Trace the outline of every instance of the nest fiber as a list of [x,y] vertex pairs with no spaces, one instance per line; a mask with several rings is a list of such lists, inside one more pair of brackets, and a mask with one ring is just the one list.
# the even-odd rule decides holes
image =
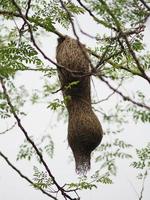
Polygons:
[[65,101],[68,112],[69,117],[68,122],[68,143],[72,150],[75,160],[77,173],[86,173],[90,168],[90,163],[91,153],[100,143],[102,139],[103,133],[101,125],[97,117],[92,109],[91,102],[91,98],[90,75],[89,77],[90,71],[90,63],[86,49],[84,45],[80,43],[76,40],[66,36],[66,37],[58,39],[58,45],[56,51],[56,55],[57,63],[63,67],[58,67],[58,74],[64,98],[69,97],[67,101]]

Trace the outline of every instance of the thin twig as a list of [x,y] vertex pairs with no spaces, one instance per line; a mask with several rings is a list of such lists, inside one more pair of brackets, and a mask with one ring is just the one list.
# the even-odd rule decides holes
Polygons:
[[120,95],[123,99],[124,101],[128,101],[134,104],[135,105],[139,106],[140,107],[145,108],[149,110],[150,110],[150,107],[149,106],[136,101],[132,99],[127,96],[126,96],[120,91],[116,88],[115,88],[106,80],[104,80],[106,79],[100,76],[98,77],[104,82],[105,82],[108,87],[116,93]]
[[129,181],[131,180],[127,178],[127,180],[131,186],[137,197],[139,200],[139,195],[135,187],[131,181]]
[[1,132],[0,131],[0,135],[4,134],[8,132],[14,128],[15,127],[17,123],[15,122],[12,126],[6,129],[5,131]]
[[[106,101],[116,93],[116,91],[114,91],[107,96],[107,97],[96,102],[91,103],[93,104],[96,104]],[[118,87],[115,89],[118,90],[122,83],[122,80],[121,83],[119,83]]]
[[[34,187],[35,187],[35,183],[26,176],[23,174],[22,173],[22,172],[13,165],[4,154],[0,151],[0,155],[7,163],[12,169],[18,173],[20,177],[24,179],[28,182]],[[57,200],[57,198],[48,193],[44,190],[42,188],[38,188],[41,192],[55,200]]]
[[89,14],[95,21],[101,24],[107,28],[111,29],[116,31],[116,28],[112,26],[109,24],[108,24],[105,22],[99,19],[93,14],[91,10],[86,7],[81,1],[82,0],[77,0],[77,1]]
[[148,174],[148,173],[147,169],[144,174],[142,185],[142,188],[140,194],[139,200],[142,200],[143,196],[144,188],[146,178]]

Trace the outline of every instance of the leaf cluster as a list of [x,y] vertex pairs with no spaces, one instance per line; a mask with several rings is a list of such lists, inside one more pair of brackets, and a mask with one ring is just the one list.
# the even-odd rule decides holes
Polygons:
[[[11,96],[11,98],[14,104],[14,109],[17,114],[21,115],[25,115],[25,112],[22,111],[22,108],[25,103],[28,96],[28,93],[24,87],[25,86],[21,86],[18,88],[16,88],[11,80],[9,80],[11,79],[7,80],[7,88],[8,92]],[[1,90],[0,92],[0,118],[7,119],[5,118],[10,118],[12,115],[12,111],[9,106],[6,100],[6,98],[3,92]]]
[[132,166],[137,169],[142,169],[142,170],[144,169],[149,170],[150,168],[150,144],[149,142],[145,148],[137,149],[136,150],[137,157],[137,161],[132,162],[131,166]]
[[33,66],[36,66],[36,68],[42,68],[43,66],[43,62],[38,58],[38,54],[36,50],[30,45],[27,43],[23,42],[19,43],[19,45],[15,42],[11,42],[7,44],[9,45],[4,45],[0,46],[0,75],[4,77],[14,76],[16,71],[20,71],[31,70],[29,69]]
[[33,177],[34,183],[34,187],[38,189],[48,189],[53,183],[51,179],[48,175],[47,172],[40,171],[35,165],[33,169],[34,171],[34,175],[33,173],[34,179]]
[[[36,153],[34,149],[31,145],[31,143],[30,145],[26,139],[23,144],[20,145],[19,151],[17,155],[17,160],[21,160],[25,159],[29,161],[34,157],[36,158],[39,163],[39,158]],[[39,150],[42,154],[45,153],[51,158],[53,158],[54,150],[54,144],[51,137],[49,136],[51,135],[45,135],[42,137],[40,142],[36,144]]]

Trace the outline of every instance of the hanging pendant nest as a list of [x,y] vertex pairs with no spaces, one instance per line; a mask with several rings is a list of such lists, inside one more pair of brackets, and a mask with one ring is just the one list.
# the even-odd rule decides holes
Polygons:
[[68,143],[72,150],[75,160],[77,173],[84,174],[90,169],[90,165],[91,153],[100,143],[102,139],[103,133],[101,125],[97,117],[92,109],[91,102],[91,98],[90,75],[89,77],[90,71],[90,63],[86,49],[84,45],[80,43],[76,40],[66,36],[66,37],[58,39],[58,45],[56,51],[56,55],[57,63],[64,67],[58,67],[58,74],[64,98],[69,97],[67,102],[66,100],[66,109],[67,107],[69,117],[68,122]]

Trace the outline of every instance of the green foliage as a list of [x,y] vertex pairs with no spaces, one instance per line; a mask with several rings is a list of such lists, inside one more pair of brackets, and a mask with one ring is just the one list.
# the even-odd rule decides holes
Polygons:
[[25,140],[25,143],[20,145],[20,149],[17,156],[17,160],[25,159],[30,160],[31,160],[31,158],[34,152],[33,148],[32,148],[30,144],[28,147],[28,144]]
[[[50,1],[49,6],[49,11],[47,11],[51,13],[51,18],[52,16],[53,21],[57,22],[63,26],[63,27],[68,28],[70,23],[70,20],[67,13],[66,13],[64,9],[62,9],[61,5],[59,0],[53,0],[55,1]],[[77,15],[82,13],[85,11],[80,7],[75,5],[74,3],[65,1],[64,3],[66,7],[71,14],[71,17],[76,14]]]
[[11,116],[10,112],[11,113],[10,109],[7,103],[4,98],[2,93],[0,93],[0,117],[4,119],[9,117]]
[[107,111],[103,111],[104,115],[103,113],[103,118],[104,122],[111,124],[115,124],[114,123],[119,125],[120,126],[121,126],[126,123],[128,122],[128,118],[126,117],[125,106],[125,101],[123,104],[121,101],[115,105],[113,106],[115,107],[113,107]]
[[39,170],[35,165],[33,169],[34,171],[34,175],[33,173],[34,179],[33,177],[34,183],[34,187],[38,189],[48,189],[53,183],[51,179],[48,175],[47,172],[39,171]]
[[79,83],[79,81],[74,81],[70,83],[66,86],[65,87],[66,90],[73,88],[73,87],[78,85]]
[[114,146],[118,146],[120,148],[124,149],[125,148],[129,148],[133,146],[130,144],[125,143],[123,140],[118,140],[120,139],[116,138],[113,144]]
[[[15,87],[11,80],[7,80],[7,84],[6,85],[8,94],[11,95],[11,99],[13,102],[15,112],[20,115],[25,115],[25,114],[22,110],[22,108],[25,103],[26,99],[28,96],[28,94],[25,88],[23,87],[25,86],[21,86],[18,88]],[[0,92],[0,118],[7,119],[5,118],[10,118],[12,116],[12,112],[9,105],[8,104],[5,96],[3,92],[1,90]]]
[[106,174],[98,179],[97,180],[98,183],[107,184],[112,184],[113,183],[111,179],[109,177],[109,173],[106,173]]
[[67,184],[68,188],[68,189],[72,189],[85,190],[89,189],[90,190],[94,188],[96,188],[98,187],[94,184],[89,183],[85,181],[82,181],[78,183],[73,183]]
[[51,18],[51,16],[45,16],[45,19],[44,17],[36,16],[37,15],[33,16],[30,18],[30,21],[34,23],[34,28],[36,28],[37,30],[38,26],[39,26],[44,28],[45,30],[50,32],[55,30],[55,28],[53,24],[54,24]]
[[4,10],[3,9],[14,11],[15,11],[15,8],[10,0],[0,0],[0,9]]
[[32,104],[36,104],[37,103],[39,99],[39,94],[38,96],[37,92],[34,92],[31,97],[31,100]]
[[45,80],[45,82],[43,88],[43,96],[46,97],[50,96],[51,93],[52,95],[55,91],[59,90],[60,85],[56,79],[54,83],[49,82],[51,81],[49,80]]
[[86,189],[91,190],[93,189],[98,187],[97,186],[91,182],[88,181],[86,176],[82,177],[79,178],[79,182],[77,183],[70,183],[66,185],[68,190],[72,189],[73,191],[73,189],[76,190],[88,190]]
[[50,135],[44,135],[41,140],[41,142],[43,146],[43,148],[47,154],[50,158],[53,158],[54,150],[54,144],[52,139]]
[[91,177],[92,181],[96,183],[94,184],[98,183],[99,184],[113,184],[112,177],[111,179],[111,174],[108,172],[104,173],[104,174],[99,170],[95,171],[95,172]]
[[42,68],[43,66],[43,62],[38,58],[36,50],[30,45],[28,43],[22,42],[18,44],[15,42],[11,42],[7,44],[9,45],[2,45],[0,48],[0,73],[2,76],[7,77],[11,75],[14,75],[16,71],[19,71],[30,70],[30,67],[34,65],[38,68]]
[[[123,140],[118,140],[120,139],[116,138],[111,143],[105,142],[107,143],[102,143],[97,149],[97,151],[101,154],[96,157],[95,161],[100,163],[100,171],[102,170],[107,171],[104,173],[108,174],[107,173],[111,176],[111,175],[116,176],[117,172],[117,165],[116,163],[118,159],[131,159],[132,157],[132,155],[128,153],[126,153],[127,149],[132,148],[132,145],[130,144],[125,143]],[[106,177],[106,179],[107,181],[107,178],[111,178],[110,177]],[[105,181],[105,176],[104,179]]]
[[[68,15],[62,7],[59,0],[53,0],[48,2],[44,0],[42,0],[42,3],[40,0],[40,3],[35,1],[32,1],[32,7],[34,14],[30,19],[33,23],[34,22],[37,27],[38,27],[38,25],[42,27],[47,31],[54,31],[55,29],[54,25],[58,23],[64,27],[68,29],[70,22]],[[73,15],[78,15],[84,13],[84,10],[80,7],[71,2],[69,2],[65,1],[64,3],[66,7],[71,14],[71,17],[75,16]]]
[[148,175],[149,175],[150,167],[150,144],[149,142],[146,146],[140,149],[136,149],[136,151],[137,159],[131,163],[131,166],[137,170],[138,171],[137,174],[137,179],[140,181],[142,181],[142,186],[140,194],[142,200],[143,193],[145,186],[145,181]]
[[[69,100],[70,102],[71,97],[69,96],[64,96],[64,99],[62,100],[58,99],[58,98],[53,100],[48,106],[49,109],[50,107],[52,111],[53,110],[55,111],[59,109],[63,110],[65,109],[65,105]],[[71,89],[76,86],[79,82],[80,81],[76,81],[69,83],[66,87],[65,85],[65,90],[67,90]],[[55,87],[56,89],[57,85],[51,85],[53,86],[45,85],[45,88],[46,94],[48,90],[48,95]]]
[[[92,56],[92,63],[96,66],[100,62],[98,69],[98,77],[104,76],[112,85],[123,86],[119,90],[124,92],[124,85],[128,79],[133,80],[136,75],[145,80],[145,75],[150,68],[150,53],[145,51],[145,46],[143,42],[143,34],[142,30],[149,15],[148,9],[138,0],[114,0],[110,1],[96,0],[86,0],[82,1],[94,16],[93,19],[97,24],[107,30],[107,34],[101,35],[98,33],[93,33],[96,37],[97,43],[93,51],[100,56],[100,59]],[[28,29],[27,24],[23,24],[19,17],[12,16],[13,13],[20,14],[10,0],[0,0],[0,11],[7,11],[2,15],[0,27],[1,31],[0,40],[0,76],[4,78],[7,88],[9,94],[16,113],[23,116],[22,108],[26,101],[28,96],[24,87],[16,88],[14,84],[17,72],[31,70],[35,72],[39,70],[46,80],[43,85],[42,91],[38,90],[34,90],[30,98],[33,104],[46,102],[48,108],[58,113],[58,116],[66,119],[67,114],[65,104],[69,101],[71,97],[67,96],[62,100],[59,95],[60,87],[56,76],[56,67],[52,68],[46,65],[39,55],[38,51],[35,47],[31,37],[31,33]],[[150,123],[150,111],[143,106],[149,104],[149,100],[143,92],[141,87],[139,91],[126,91],[127,96],[132,92],[132,99],[141,103],[143,108],[126,101],[120,101],[120,97],[116,97],[114,90],[115,102],[109,110],[104,108],[108,106],[105,100],[103,109],[101,103],[93,107],[99,111],[105,129],[105,133],[104,137],[112,136],[111,141],[105,141],[97,148],[95,160],[98,164],[98,170],[92,175],[90,180],[86,177],[80,178],[78,183],[72,183],[64,185],[69,190],[76,189],[81,190],[97,188],[97,184],[113,184],[113,177],[117,175],[117,161],[121,159],[131,159],[132,155],[127,152],[132,146],[119,138],[118,134],[123,131],[123,125],[132,119],[137,123],[141,122],[146,123]],[[40,43],[39,38],[45,36],[45,33],[50,32],[58,34],[56,27],[62,26],[66,31],[69,29],[70,19],[64,8],[62,8],[59,0],[53,0],[49,1],[45,0],[32,0],[27,18],[33,33],[34,39],[40,48]],[[150,143],[146,147],[136,151],[137,155],[137,160],[132,162],[132,166],[139,171],[138,177],[141,179],[146,175],[150,167]],[[34,188],[50,189],[53,183],[45,171],[40,171],[37,167],[34,167]],[[39,142],[35,142],[40,152],[47,155],[52,159],[54,152],[54,144],[49,134],[41,138]],[[40,162],[33,147],[26,141],[21,145],[17,156],[17,160],[21,160],[25,159],[29,161],[35,157],[39,163]],[[66,1],[62,1],[69,12],[72,20],[78,15],[78,20],[87,11],[76,2]],[[0,89],[0,117],[5,119],[11,117],[12,113],[4,95]],[[16,0],[24,16],[28,5],[27,0]],[[79,83],[77,80],[64,87],[66,90],[71,89]],[[134,58],[134,53],[137,57],[141,67],[138,66]],[[140,67],[144,70],[144,76]],[[130,44],[127,44],[126,38]]]
[[125,27],[126,25],[127,27],[132,26],[140,22],[145,20],[145,16],[149,13],[148,12],[143,5],[142,7],[140,1],[134,1],[130,0],[126,1],[122,1],[118,0],[108,1],[105,3],[105,1],[100,1],[98,0],[94,1],[90,0],[86,0],[88,3],[91,9],[91,11],[94,11],[100,19],[101,16],[104,20],[106,22],[111,25],[114,24],[112,25],[116,26],[115,21],[115,19],[111,17],[107,11],[108,9],[106,8],[109,8],[114,15],[115,15],[121,26]]
[[48,108],[50,108],[55,111],[59,108],[65,109],[64,108],[64,101],[62,100],[61,102],[60,99],[55,99],[54,101],[49,104]]
[[128,109],[128,111],[132,113],[132,116],[136,123],[138,123],[140,121],[144,123],[147,123],[145,122],[149,123],[150,121],[150,111],[146,109],[141,109],[136,106],[132,106],[130,105]]
[[[17,155],[17,160],[20,160],[25,159],[30,161],[33,157],[33,156],[40,162],[39,158],[36,153],[32,145],[26,140],[25,140],[23,144],[20,145],[20,147],[19,151]],[[36,144],[36,145],[41,153],[43,154],[45,153],[51,158],[53,158],[54,148],[54,144],[51,137],[49,136],[51,135],[45,135],[41,138],[40,142]]]
[[140,110],[135,110],[134,113],[133,118],[137,121],[139,121],[139,118],[143,123],[147,122],[150,122],[150,111],[144,110],[143,111],[139,109]]
[[144,169],[149,170],[150,168],[150,144],[149,142],[145,148],[137,149],[136,150],[137,157],[137,161],[132,162],[132,164],[131,164],[134,168],[138,169],[142,169],[142,170]]

